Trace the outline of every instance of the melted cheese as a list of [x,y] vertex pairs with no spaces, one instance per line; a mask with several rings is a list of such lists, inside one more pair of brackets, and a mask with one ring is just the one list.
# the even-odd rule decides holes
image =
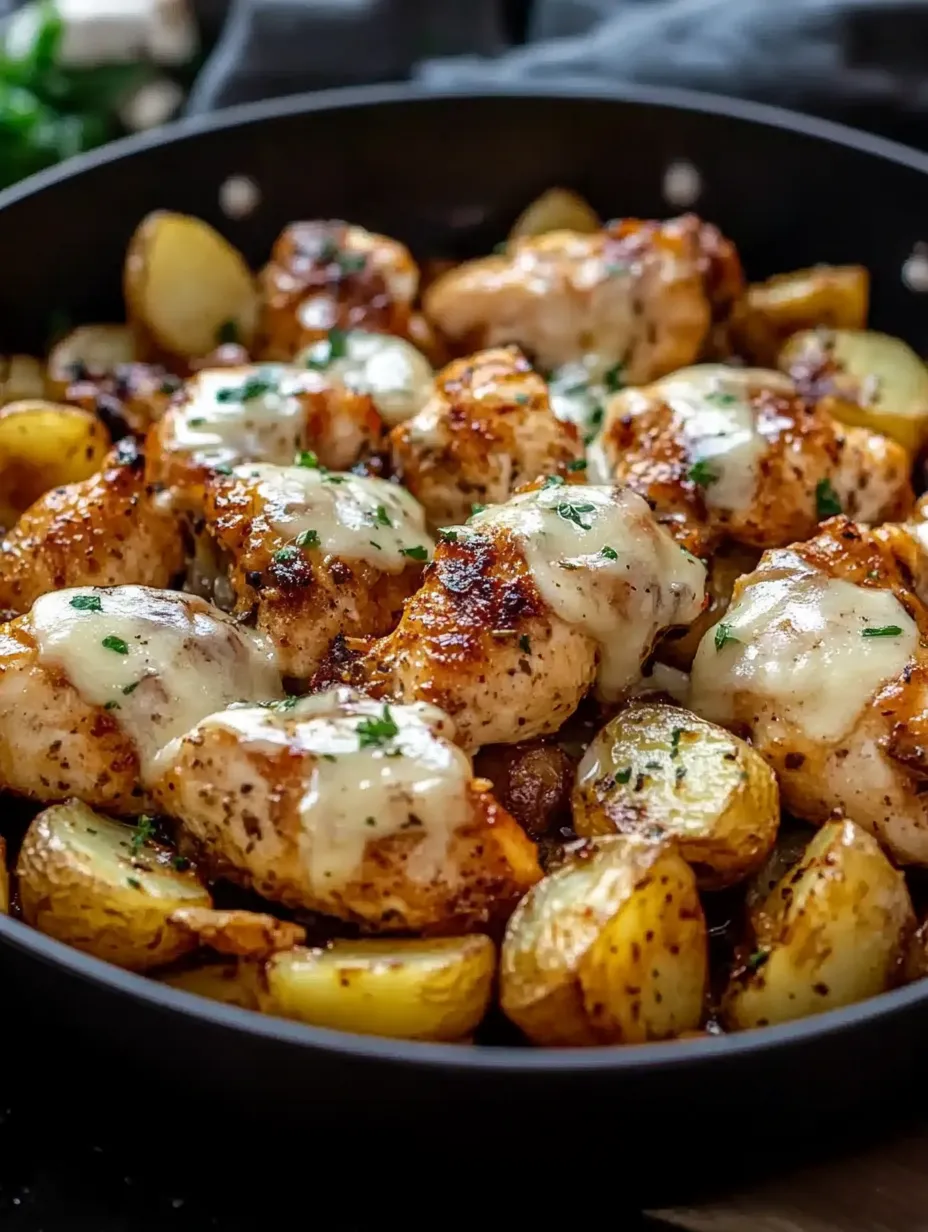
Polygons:
[[654,519],[645,501],[629,491],[606,486],[554,486],[516,496],[505,505],[493,507],[473,517],[467,525],[475,531],[505,527],[519,541],[538,591],[549,606],[564,621],[581,629],[600,645],[598,691],[605,700],[615,700],[639,678],[640,668],[659,633],[670,625],[690,623],[702,610],[706,572],[701,562],[681,549]]
[[[143,783],[157,775],[158,755],[171,740],[190,730],[205,716],[235,701],[281,698],[283,694],[272,645],[265,637],[239,626],[201,599],[179,593],[134,586],[68,589],[44,595],[35,602],[28,619],[41,665],[62,672],[87,704],[105,707],[137,747]],[[99,600],[100,610],[87,610],[86,601]]]
[[426,883],[442,870],[452,834],[469,820],[472,771],[467,755],[453,742],[454,724],[443,712],[425,704],[385,705],[342,688],[302,699],[289,709],[232,708],[209,718],[203,726],[222,728],[235,734],[242,745],[273,755],[284,750],[311,755],[311,765],[300,806],[300,851],[311,887],[325,893],[359,874],[368,844],[407,832],[421,836],[414,850],[402,863],[407,876]]
[[265,505],[264,516],[276,532],[290,540],[313,535],[311,546],[330,555],[367,561],[385,572],[398,573],[414,562],[430,559],[435,545],[425,529],[425,511],[412,495],[399,486],[383,480],[329,472],[324,469],[259,465],[238,467],[235,472],[238,477],[257,481],[258,495]]
[[609,396],[602,382],[603,375],[610,366],[609,362],[596,355],[589,355],[580,360],[564,364],[552,373],[548,381],[552,411],[559,420],[575,424],[584,438],[590,441],[601,426],[604,408]]
[[344,353],[331,359],[331,343],[326,339],[314,343],[298,356],[297,362],[306,364],[336,380],[355,392],[371,396],[382,419],[391,427],[412,418],[426,402],[433,389],[433,371],[428,361],[412,344],[398,337],[353,330],[344,335]]
[[288,465],[304,442],[306,413],[300,394],[325,391],[327,383],[322,375],[279,364],[200,371],[186,383],[183,403],[171,409],[171,428],[164,445],[168,450],[191,454],[200,464],[213,467],[228,466],[250,459]]
[[[918,645],[917,626],[890,591],[858,586],[815,570],[793,552],[774,552],[768,565],[728,609],[723,626],[733,640],[716,647],[717,629],[710,629],[701,642],[692,669],[691,706],[697,713],[718,721],[774,719],[798,727],[811,740],[838,741],[854,727],[860,714],[884,685],[900,676]],[[867,630],[897,629],[899,634],[867,635]]]

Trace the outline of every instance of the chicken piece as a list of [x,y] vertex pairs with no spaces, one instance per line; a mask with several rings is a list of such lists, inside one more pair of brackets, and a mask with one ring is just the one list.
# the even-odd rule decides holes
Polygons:
[[474,504],[502,504],[520,487],[546,475],[565,476],[574,468],[583,471],[583,448],[574,425],[559,421],[552,412],[546,385],[515,347],[491,350],[451,363],[437,376],[435,392],[416,417],[393,429],[390,435],[393,466],[399,478],[423,506],[432,526],[463,523],[470,515]]
[[693,664],[689,705],[698,713],[748,737],[778,775],[784,807],[795,816],[820,825],[835,815],[846,817],[870,831],[898,862],[928,865],[928,620],[924,599],[928,560],[916,539],[899,527],[887,526],[871,531],[842,516],[828,520],[811,541],[764,553],[756,571],[738,580],[725,619],[704,637]]
[[419,270],[408,249],[400,242],[339,220],[296,222],[286,227],[275,243],[270,260],[258,276],[261,303],[259,355],[265,359],[290,360],[306,345],[325,337],[329,331],[358,329],[422,340],[420,324],[414,324],[412,306],[419,287]]
[[484,744],[520,742],[558,731],[594,682],[603,700],[617,701],[637,679],[658,635],[669,627],[696,619],[704,603],[705,568],[658,526],[645,502],[633,493],[606,486],[567,488],[553,486],[528,491],[472,517],[466,526],[444,531],[422,587],[407,603],[397,629],[352,666],[352,679],[363,679],[371,689],[405,702],[420,700],[434,704],[453,716],[464,748],[475,749]]
[[735,248],[712,228],[692,215],[664,222],[622,219],[593,234],[560,230],[511,243],[506,252],[465,263],[436,280],[424,295],[424,311],[433,324],[460,348],[471,349],[514,343],[526,350],[541,369],[552,370],[593,356],[599,369],[621,365],[623,381],[639,385],[697,360],[716,316],[725,316],[741,291],[744,281]]
[[288,466],[302,450],[312,450],[323,465],[344,471],[380,446],[384,429],[371,398],[330,380],[319,373],[277,363],[201,371],[188,381],[161,422],[153,430],[147,443],[149,481],[169,487],[180,507],[198,508],[202,498],[202,485],[211,473],[248,461]]
[[124,816],[152,810],[146,788],[156,770],[162,748],[208,714],[234,702],[281,699],[283,693],[272,647],[261,635],[242,628],[200,598],[137,586],[61,590],[38,598],[28,613],[0,627],[0,788],[46,803],[78,797],[90,806]]
[[432,365],[423,353],[405,338],[360,330],[334,331],[297,354],[296,365],[311,368],[355,392],[370,395],[377,411],[387,426],[391,428],[413,417],[425,404],[433,392],[434,376]]
[[80,585],[111,586],[131,583],[154,587],[166,587],[184,570],[184,548],[177,520],[147,488],[143,477],[144,459],[133,438],[121,441],[108,455],[101,472],[88,479],[48,491],[27,510],[0,543],[0,608],[12,614],[27,611],[38,597],[47,592]]
[[165,413],[173,395],[181,386],[181,380],[159,364],[128,363],[119,365],[111,372],[95,373],[75,364],[71,382],[63,390],[61,401],[79,406],[96,414],[106,425],[114,442],[130,434],[144,435],[152,424],[157,423]]
[[390,632],[398,623],[404,600],[416,590],[434,545],[425,528],[424,512],[407,491],[385,480],[331,472],[317,465],[289,467],[245,466],[208,484],[198,539],[201,558],[213,558],[214,598],[273,638],[283,674],[307,679],[321,665],[335,637],[378,637]]
[[511,906],[541,875],[534,844],[489,793],[489,783],[474,778],[470,760],[454,742],[454,723],[434,707],[385,705],[343,688],[273,707],[232,709],[206,718],[176,745],[155,792],[161,809],[178,819],[198,852],[198,866],[288,906],[323,912],[380,931],[440,931],[488,920]]
[[659,517],[688,548],[700,555],[711,553],[724,538],[757,549],[781,546],[813,535],[821,518],[843,512],[869,523],[905,515],[912,502],[908,456],[900,446],[863,428],[848,428],[799,395],[790,379],[777,372],[712,365],[687,368],[646,388],[622,391],[609,404],[603,429],[590,453],[590,478],[625,483],[647,499]]

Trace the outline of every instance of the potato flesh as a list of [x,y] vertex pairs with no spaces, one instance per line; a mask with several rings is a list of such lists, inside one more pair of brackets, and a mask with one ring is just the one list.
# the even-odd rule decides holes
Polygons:
[[669,1038],[700,1026],[707,973],[707,933],[693,873],[671,847],[627,835],[594,840],[531,890],[516,909],[507,927],[501,955],[500,1003],[507,1016],[536,1044],[550,1046],[607,1045]]
[[32,356],[15,354],[8,356],[0,356],[0,407],[26,399],[42,398],[46,395],[44,370],[40,361]]
[[131,329],[126,325],[108,324],[85,325],[74,329],[54,346],[49,356],[47,370],[48,395],[54,398],[64,398],[68,388],[82,372],[100,376],[110,374],[120,365],[132,363],[137,357],[135,339]]
[[95,956],[137,972],[170,962],[196,946],[194,937],[169,923],[172,912],[184,906],[211,906],[210,894],[193,873],[174,868],[171,851],[152,843],[138,844],[135,828],[101,816],[77,800],[46,809],[34,819],[25,836],[16,867],[24,920],[40,931]]
[[683,858],[695,867],[702,888],[719,888],[744,879],[761,866],[773,847],[779,824],[779,795],[774,772],[743,740],[681,708],[655,702],[633,705],[620,713],[596,736],[579,766],[572,799],[576,833],[586,837],[619,832],[674,839]]
[[744,303],[736,316],[735,333],[737,346],[747,359],[761,366],[773,366],[786,339],[803,330],[824,327],[839,329],[862,329],[866,322],[869,303],[869,273],[863,266],[819,266],[777,275],[764,282],[750,286]]
[[756,948],[743,971],[735,973],[723,1000],[723,1019],[730,1029],[742,1029],[795,1020],[863,1000],[889,988],[904,946],[914,924],[913,909],[903,874],[892,866],[873,837],[850,821],[828,822],[810,842],[799,864],[782,878],[755,915]]
[[48,402],[27,400],[10,404],[0,409],[0,518],[7,528],[15,523],[19,515],[44,493],[53,488],[88,478],[99,470],[111,443],[106,427],[91,413],[76,407]]
[[511,229],[508,238],[510,243],[556,231],[565,230],[583,233],[594,233],[602,228],[602,222],[589,204],[581,197],[570,190],[554,187],[544,192],[525,209]]

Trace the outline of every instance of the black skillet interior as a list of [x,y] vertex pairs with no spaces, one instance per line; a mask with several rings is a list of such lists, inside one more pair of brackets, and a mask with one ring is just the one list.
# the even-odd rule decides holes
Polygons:
[[[436,97],[396,87],[253,107],[87,157],[76,169],[52,172],[0,197],[0,342],[4,350],[41,348],[53,313],[66,312],[74,321],[120,319],[120,269],[129,236],[143,214],[160,207],[195,213],[221,228],[258,266],[282,226],[299,217],[345,217],[404,239],[420,255],[461,256],[490,249],[525,203],[555,182],[579,190],[605,215],[665,216],[680,210],[665,194],[667,169],[682,160],[697,170],[701,189],[692,207],[734,237],[753,276],[824,261],[864,263],[874,274],[873,323],[928,353],[928,297],[919,291],[919,245],[928,235],[928,157],[825,125],[741,104],[643,90],[612,99],[574,93]],[[363,1115],[365,1125],[441,1123],[443,1132],[489,1104],[541,1116],[557,1105],[559,1119],[617,1100],[625,1112],[610,1125],[630,1169],[649,1176],[651,1130],[676,1116],[701,1123],[687,1147],[691,1163],[709,1150],[745,1145],[795,1108],[807,1130],[830,1114],[896,1095],[915,1073],[928,1016],[928,995],[913,987],[849,1011],[747,1037],[568,1055],[401,1045],[316,1032],[196,1001],[82,958],[0,917],[0,959],[42,1025],[67,1021],[69,1032],[107,1048],[111,1083],[92,1065],[93,1104],[125,1120],[124,1082],[143,1054],[147,1083],[191,1087],[277,1123],[303,1121],[309,1106],[324,1105],[329,1124]],[[220,206],[220,186],[231,176],[248,176],[259,189],[259,205],[247,218],[229,219]],[[485,1135],[507,1130],[510,1117],[483,1119]]]

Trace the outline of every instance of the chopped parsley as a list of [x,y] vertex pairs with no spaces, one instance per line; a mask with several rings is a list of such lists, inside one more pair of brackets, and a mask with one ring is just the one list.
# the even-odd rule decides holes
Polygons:
[[595,505],[587,503],[577,504],[562,503],[556,507],[556,512],[562,519],[573,523],[583,530],[590,530],[592,523],[584,521],[582,515],[595,512]]
[[516,395],[514,400],[516,404],[521,405],[527,405],[530,400],[527,394],[522,393]]
[[890,625],[879,627],[870,627],[862,629],[862,636],[867,637],[893,637],[900,636],[903,632],[902,627],[895,625]]
[[730,633],[730,625],[725,622],[720,622],[716,627],[714,638],[715,650],[719,651],[726,645],[730,643],[739,643],[740,639]]
[[129,845],[130,855],[134,857],[138,855],[144,846],[153,838],[155,831],[153,819],[146,815],[140,815],[135,830]]
[[277,392],[278,386],[277,379],[269,373],[263,373],[259,372],[248,376],[240,386],[236,387],[232,386],[219,389],[216,394],[216,399],[218,403],[245,402],[252,401],[269,393]]
[[372,816],[368,816],[365,820],[365,825],[372,828],[376,827],[376,819]]
[[428,551],[424,546],[418,545],[413,547],[401,549],[401,554],[406,557],[416,561],[424,561],[428,559]]
[[190,859],[176,853],[172,858],[171,862],[174,869],[179,872],[186,871],[190,866]]
[[584,438],[584,443],[588,445],[594,441],[603,422],[605,413],[603,407],[598,405],[594,407],[588,416],[586,422],[588,430]]
[[137,878],[131,877],[127,877],[127,885],[134,889],[141,890],[142,886],[141,882]]
[[139,680],[123,686],[122,691],[123,695],[130,695],[135,691],[141,682]]
[[162,378],[160,383],[158,392],[165,395],[172,395],[180,389],[182,383],[179,378],[173,376],[169,374]]
[[123,639],[113,635],[109,635],[103,639],[101,643],[103,647],[121,655],[128,655],[129,651],[129,647]]
[[347,275],[359,272],[365,268],[367,262],[365,254],[355,252],[339,251],[335,258],[336,263],[338,264],[343,274]]
[[564,485],[565,481],[563,477],[556,475],[550,475],[545,478],[543,485],[544,489]]
[[474,503],[471,507],[471,515],[472,517],[486,510],[487,506],[484,504]]
[[375,512],[375,521],[379,524],[389,527],[394,526],[387,512],[386,508],[382,505],[378,505]]
[[274,562],[286,563],[293,560],[297,557],[298,552],[296,548],[288,545],[277,550],[273,555]]
[[612,547],[606,546],[600,550],[600,555],[606,559],[614,561],[618,559],[618,554]]
[[734,405],[737,401],[737,396],[733,394],[721,391],[716,391],[706,394],[706,401],[713,403],[720,406],[727,406]]
[[234,319],[229,319],[222,323],[218,328],[216,334],[216,340],[219,345],[238,343],[240,338],[238,324]]
[[628,767],[623,770],[617,771],[614,777],[616,782],[622,784],[626,784],[630,781],[632,773],[631,767]]
[[313,345],[305,361],[305,367],[313,369],[323,369],[336,360],[345,357],[347,353],[347,332],[341,329],[335,328],[329,330],[326,338]]
[[568,463],[567,468],[568,472],[581,472],[587,469],[587,459],[577,459]]
[[771,952],[763,950],[757,950],[750,955],[746,961],[746,969],[750,972],[755,972],[769,960]]
[[620,391],[624,386],[624,364],[619,362],[607,370],[603,375],[602,382],[607,392],[614,393]]
[[678,727],[673,729],[671,735],[671,757],[674,758],[678,757],[680,741],[683,733],[683,729]]
[[824,477],[816,485],[815,491],[817,516],[820,520],[832,516],[841,514],[843,510],[837,494],[829,479]]
[[200,416],[190,418],[187,422],[190,427],[202,427],[206,422],[205,417]]
[[693,463],[687,474],[687,478],[692,482],[699,486],[706,487],[717,481],[718,477],[710,465],[706,460],[701,459]]
[[445,542],[456,543],[458,539],[458,534],[456,529],[452,528],[440,528],[438,532],[439,539]]
[[95,595],[75,595],[70,601],[70,606],[79,611],[85,611],[98,612],[102,610],[102,602],[100,597]]
[[531,654],[531,644],[528,635],[524,634],[519,637],[519,647],[522,652],[526,654]]
[[302,450],[296,454],[294,461],[295,466],[311,469],[321,469],[321,465],[315,452],[311,450]]
[[302,548],[315,548],[319,546],[320,542],[318,532],[313,529],[308,529],[299,533],[296,537],[295,542],[297,547]]
[[114,700],[109,700],[104,705],[104,710],[113,710],[121,708],[119,703]]
[[231,476],[233,473],[231,466],[225,464],[221,464],[213,467],[214,472],[222,475]]
[[364,719],[359,722],[356,728],[359,738],[359,747],[363,749],[369,747],[381,747],[388,741],[398,734],[399,729],[390,712],[389,705],[385,703],[380,717]]

